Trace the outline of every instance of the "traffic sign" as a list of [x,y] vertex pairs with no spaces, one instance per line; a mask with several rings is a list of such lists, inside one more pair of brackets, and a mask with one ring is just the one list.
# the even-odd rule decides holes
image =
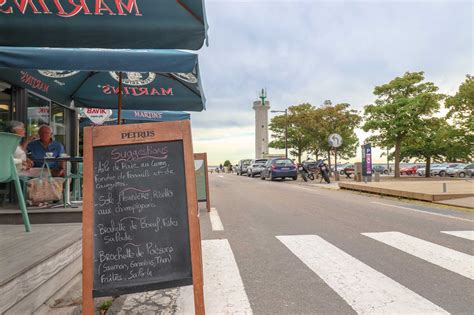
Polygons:
[[335,134],[331,134],[328,138],[328,141],[331,146],[335,148],[337,148],[341,146],[343,142],[343,141],[342,137],[338,134],[334,133]]

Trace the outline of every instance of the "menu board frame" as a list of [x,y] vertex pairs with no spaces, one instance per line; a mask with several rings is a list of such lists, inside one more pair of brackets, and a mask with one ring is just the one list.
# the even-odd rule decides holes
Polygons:
[[93,147],[112,146],[118,146],[132,144],[141,144],[172,141],[182,141],[183,146],[185,183],[187,199],[187,208],[192,275],[195,310],[196,314],[205,314],[204,300],[200,228],[198,212],[194,160],[190,121],[165,122],[91,127],[84,128],[84,153],[83,208],[83,233],[82,237],[83,253],[83,314],[94,314],[93,284],[94,278],[94,162]]
[[205,176],[205,181],[206,199],[204,200],[197,200],[200,201],[206,201],[206,207],[208,212],[210,212],[211,208],[210,207],[210,202],[209,183],[208,166],[207,157],[207,153],[194,153],[194,160],[203,160],[204,162]]

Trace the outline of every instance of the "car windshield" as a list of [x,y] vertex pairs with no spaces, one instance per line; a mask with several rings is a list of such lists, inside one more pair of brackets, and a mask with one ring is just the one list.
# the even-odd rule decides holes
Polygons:
[[289,159],[277,159],[279,160],[274,160],[274,164],[278,166],[292,166],[293,164],[293,162]]
[[466,164],[459,164],[454,167],[456,169],[463,169],[468,165]]
[[246,160],[241,163],[245,166],[249,166],[251,164],[251,160]]

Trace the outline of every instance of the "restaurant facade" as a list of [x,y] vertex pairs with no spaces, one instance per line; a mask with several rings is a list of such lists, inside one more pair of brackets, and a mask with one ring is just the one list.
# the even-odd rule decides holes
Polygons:
[[0,80],[0,124],[4,124],[11,120],[15,120],[23,122],[28,136],[37,136],[39,126],[46,124],[52,127],[54,139],[63,144],[68,155],[75,156],[79,154],[79,142],[78,111],[73,106],[73,104],[61,104],[46,97],[38,94],[28,89],[20,87]]

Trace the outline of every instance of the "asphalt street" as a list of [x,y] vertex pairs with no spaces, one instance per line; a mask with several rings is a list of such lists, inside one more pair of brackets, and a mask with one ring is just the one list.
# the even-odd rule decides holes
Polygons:
[[[235,260],[236,268],[226,271],[229,278],[240,276],[243,293],[238,298],[245,312],[249,312],[248,303],[253,314],[340,314],[363,313],[441,313],[472,314],[474,307],[474,242],[472,238],[474,227],[474,213],[454,211],[448,209],[344,191],[337,191],[304,185],[300,182],[273,182],[229,174],[211,174],[210,181],[212,212],[208,213],[202,204],[200,210],[204,260],[219,260],[223,258],[209,258],[223,247]],[[208,270],[220,267],[207,265]]]

